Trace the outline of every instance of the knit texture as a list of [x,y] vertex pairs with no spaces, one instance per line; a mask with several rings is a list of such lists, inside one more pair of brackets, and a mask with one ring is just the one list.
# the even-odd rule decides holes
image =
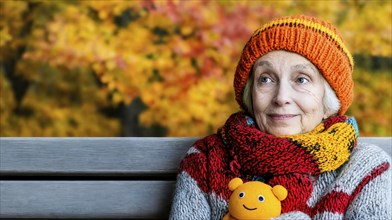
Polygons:
[[[318,174],[322,172],[334,170],[340,167],[343,163],[347,161],[351,152],[355,146],[358,135],[355,120],[346,116],[337,116],[331,117],[316,127],[313,131],[303,134],[282,137],[278,137],[262,132],[258,129],[254,120],[243,112],[239,112],[232,115],[218,132],[234,158],[233,163],[238,163],[242,170],[248,173],[255,174],[272,173],[282,175],[294,172],[308,174]],[[280,159],[280,155],[276,155],[276,151],[285,151],[284,157]],[[297,160],[300,159],[301,163]]]
[[[278,138],[264,133],[254,128],[254,120],[241,112],[232,115],[218,133],[197,141],[189,150],[181,163],[171,212],[170,219],[221,219],[228,210],[227,202],[231,193],[228,187],[229,181],[235,177],[240,177],[243,181],[258,180],[263,181],[272,186],[279,184],[288,189],[288,196],[282,203],[282,216],[277,219],[295,219],[299,216],[303,219],[386,219],[391,217],[390,207],[391,180],[390,157],[377,147],[365,145],[357,146],[357,131],[354,119],[346,116],[331,117],[318,126],[315,130],[305,134]],[[336,156],[329,157],[329,153]]]
[[347,161],[355,145],[358,135],[352,120],[347,120],[348,116],[341,116],[331,117],[319,125],[311,132],[305,134],[283,137],[278,137],[262,132],[258,129],[254,120],[241,112],[232,115],[218,132],[233,159],[230,163],[232,171],[238,176],[248,178],[240,174],[246,173],[248,176],[261,178],[270,185],[282,185],[290,192],[285,202],[282,202],[282,211],[285,212],[289,211],[300,210],[309,214],[310,210],[306,205],[305,201],[309,198],[313,188],[314,180],[312,176],[316,176],[323,172],[334,170],[338,168]]
[[341,104],[338,114],[343,116],[353,100],[353,84],[352,74],[354,63],[353,59],[338,31],[329,23],[316,18],[300,15],[302,16],[285,17],[272,21],[255,31],[245,46],[236,69],[234,80],[234,85],[236,100],[244,110],[247,110],[242,99],[245,86],[253,66],[257,59],[271,51],[278,50],[283,50],[293,52],[303,56],[313,63],[324,77],[335,92]]

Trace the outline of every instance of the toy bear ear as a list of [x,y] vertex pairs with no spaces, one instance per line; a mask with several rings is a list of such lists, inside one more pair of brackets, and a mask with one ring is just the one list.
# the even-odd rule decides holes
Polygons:
[[229,182],[228,186],[231,191],[233,191],[239,186],[243,184],[243,183],[242,179],[238,178],[234,178]]
[[288,193],[287,189],[280,185],[277,185],[272,188],[273,195],[274,194],[276,196],[279,201],[281,201],[285,199],[287,197]]

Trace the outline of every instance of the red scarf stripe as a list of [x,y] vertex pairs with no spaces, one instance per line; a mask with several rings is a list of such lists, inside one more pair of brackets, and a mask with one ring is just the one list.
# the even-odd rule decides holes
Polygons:
[[[305,174],[309,174],[318,175],[320,172],[318,159],[308,151],[309,146],[303,146],[296,141],[289,138],[280,138],[260,131],[247,115],[243,112],[233,114],[226,123],[218,132],[219,136],[223,139],[234,161],[233,164],[238,164],[238,172],[244,172],[250,175],[262,175],[270,173],[278,175],[295,172],[299,172]],[[326,130],[334,124],[347,121],[347,116],[331,117],[324,122]],[[314,148],[318,150],[319,148]]]
[[300,201],[307,201],[310,197],[313,190],[313,185],[315,181],[314,179],[304,177],[304,174],[293,173],[285,175],[276,176],[269,181],[269,185],[281,185],[288,189],[288,195],[286,199],[282,201],[282,213],[286,213],[288,212],[301,210],[309,215],[311,214],[311,208],[304,202],[297,202]]
[[332,126],[332,125],[337,123],[344,122],[348,119],[348,117],[344,115],[340,115],[342,116],[338,116],[327,118],[329,119],[324,122],[325,130],[326,130]]

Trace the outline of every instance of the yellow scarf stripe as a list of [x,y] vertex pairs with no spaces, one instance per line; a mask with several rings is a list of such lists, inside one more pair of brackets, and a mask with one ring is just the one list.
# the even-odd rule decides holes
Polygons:
[[333,125],[324,132],[324,124],[321,124],[315,128],[312,132],[306,133],[308,134],[288,136],[292,141],[294,141],[315,157],[318,162],[320,172],[325,172],[335,170],[348,160],[351,153],[350,150],[350,144],[354,143],[356,138],[357,134],[354,127],[350,123],[341,122]]
[[283,20],[278,20],[271,23],[265,25],[261,28],[255,31],[256,32],[252,35],[254,36],[260,33],[261,32],[271,28],[275,26],[291,24],[300,24],[304,25],[304,26],[326,34],[332,38],[335,42],[337,42],[349,59],[351,67],[353,70],[354,63],[353,58],[351,54],[341,39],[341,38],[330,29],[320,24],[309,21],[298,19],[285,19]]

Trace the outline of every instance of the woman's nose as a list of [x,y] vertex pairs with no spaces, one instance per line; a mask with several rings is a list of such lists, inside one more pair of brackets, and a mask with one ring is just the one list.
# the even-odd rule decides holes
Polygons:
[[288,104],[289,104],[292,102],[292,98],[293,92],[290,88],[290,86],[285,83],[281,83],[277,86],[275,96],[273,100],[274,104],[281,106]]

